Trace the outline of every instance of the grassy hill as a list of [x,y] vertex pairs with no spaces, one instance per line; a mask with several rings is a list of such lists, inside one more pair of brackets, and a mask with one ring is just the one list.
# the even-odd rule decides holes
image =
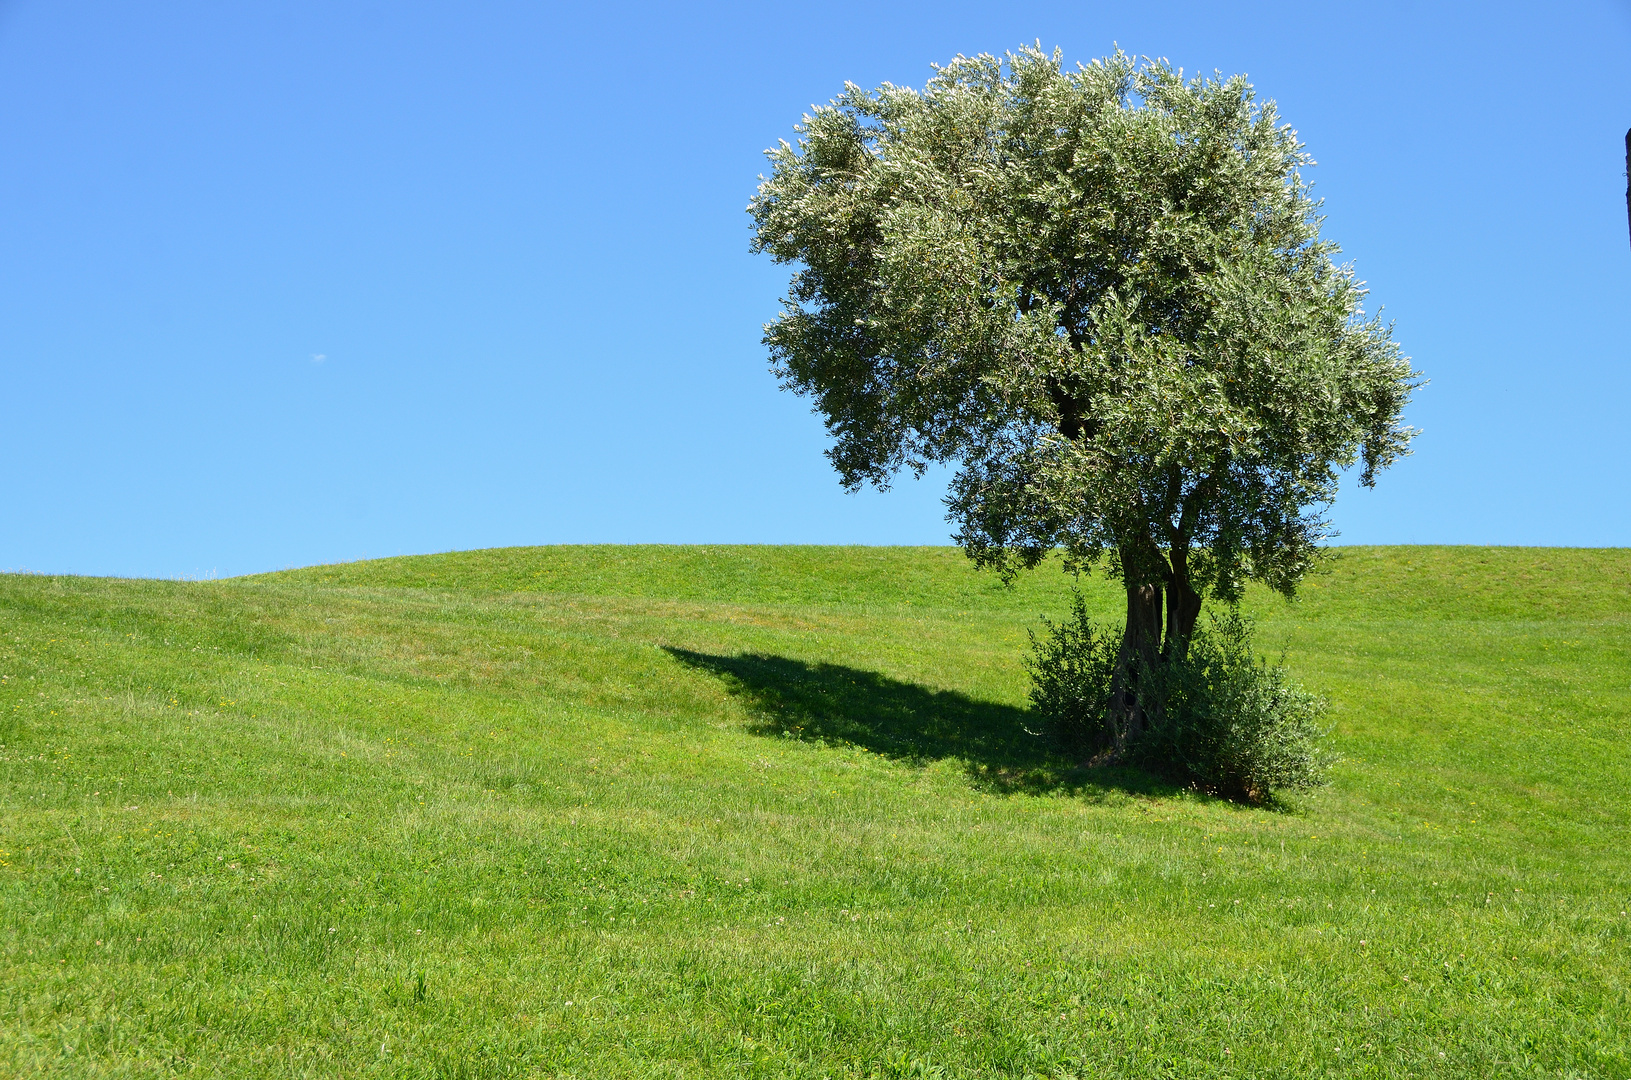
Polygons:
[[[0,576],[0,1074],[86,1076],[1631,1077],[1631,550],[1345,548],[1296,605],[1253,595],[1262,641],[1332,702],[1340,764],[1331,787],[1268,809],[1232,805],[1126,773],[1073,771],[1026,733],[1025,628],[1064,610],[1067,578],[1049,569],[1006,591],[951,549],[639,547],[517,549],[393,559],[209,583]],[[1110,616],[1115,592],[1096,578],[1084,586]]]

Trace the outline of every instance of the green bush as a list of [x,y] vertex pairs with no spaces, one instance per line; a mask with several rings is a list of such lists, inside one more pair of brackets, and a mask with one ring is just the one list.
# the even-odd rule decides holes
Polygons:
[[1117,730],[1110,708],[1110,695],[1121,635],[1097,626],[1089,616],[1082,594],[1073,593],[1072,616],[1057,625],[1044,617],[1044,633],[1030,631],[1031,653],[1027,666],[1033,681],[1030,698],[1033,710],[1045,720],[1046,732],[1064,753],[1084,760],[1115,746]]
[[[1144,719],[1143,731],[1120,748],[1121,757],[1140,767],[1227,797],[1261,801],[1273,791],[1307,788],[1323,783],[1332,756],[1320,747],[1326,703],[1294,682],[1282,663],[1270,664],[1254,655],[1251,622],[1231,609],[1194,634],[1186,658],[1155,665],[1139,664],[1133,676]],[[1093,624],[1079,595],[1067,620],[1032,635],[1032,704],[1064,751],[1083,758],[1117,747],[1118,720],[1110,706],[1121,634]]]
[[1186,659],[1139,671],[1138,695],[1146,716],[1146,729],[1129,751],[1133,762],[1227,796],[1262,801],[1271,791],[1310,788],[1324,782],[1331,755],[1321,748],[1326,702],[1298,685],[1281,663],[1270,664],[1254,655],[1251,623],[1233,610],[1213,618],[1211,628],[1196,630]]

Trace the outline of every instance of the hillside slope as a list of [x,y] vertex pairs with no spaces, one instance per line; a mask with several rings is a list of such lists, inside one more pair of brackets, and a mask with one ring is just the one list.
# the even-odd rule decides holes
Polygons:
[[[626,547],[512,549],[383,560],[207,583],[0,576],[0,1072],[8,1075],[455,1076],[1631,1076],[1631,763],[1631,550],[1344,548],[1295,605],[1252,595],[1262,641],[1331,701],[1341,763],[1331,787],[1272,809],[1241,808],[1127,773],[1074,771],[1026,731],[1025,629],[1064,610],[1068,578],[1048,568],[1005,590],[951,549]],[[1097,577],[1082,585],[1108,617],[1118,599]]]

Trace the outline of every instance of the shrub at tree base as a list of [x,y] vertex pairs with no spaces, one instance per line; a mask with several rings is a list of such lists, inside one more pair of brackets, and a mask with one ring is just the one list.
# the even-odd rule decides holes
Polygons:
[[1078,595],[1069,619],[1032,636],[1032,706],[1047,719],[1050,731],[1067,752],[1083,757],[1110,756],[1224,796],[1261,802],[1273,791],[1309,788],[1323,783],[1332,756],[1320,747],[1326,703],[1293,681],[1282,665],[1258,660],[1251,646],[1251,624],[1235,610],[1213,617],[1211,628],[1198,628],[1184,657],[1158,666],[1140,665],[1134,680],[1147,724],[1133,737],[1119,727],[1112,694],[1122,633],[1094,625]]
[[1048,733],[1065,753],[1085,760],[1115,748],[1123,742],[1112,708],[1112,692],[1121,636],[1097,625],[1088,614],[1083,596],[1076,592],[1071,616],[1057,625],[1044,618],[1045,630],[1041,636],[1030,630],[1031,654],[1027,666],[1032,679],[1031,702],[1034,710],[1046,720]]

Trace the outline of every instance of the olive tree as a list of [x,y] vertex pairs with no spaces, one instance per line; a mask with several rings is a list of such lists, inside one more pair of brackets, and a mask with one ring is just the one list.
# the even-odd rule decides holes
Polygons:
[[1360,463],[1362,484],[1407,451],[1413,433],[1400,414],[1419,379],[1383,324],[1361,308],[1365,291],[1320,232],[1321,216],[1301,171],[1312,163],[1295,134],[1242,77],[1186,79],[1169,65],[1116,55],[1071,69],[1036,48],[1004,56],[957,57],[919,90],[888,85],[869,92],[854,85],[796,125],[797,141],[766,152],[773,167],[751,203],[756,250],[797,267],[781,314],[764,335],[783,386],[812,398],[834,440],[828,454],[847,487],[886,486],[902,467],[920,474],[933,462],[956,466],[947,501],[958,541],[977,562],[1010,575],[1061,548],[1073,569],[1101,562],[1127,589],[1117,702],[1136,734],[1135,672],[1183,658],[1207,591],[1232,602],[1252,578],[1291,596],[1331,531],[1322,512],[1337,494],[1339,471]]

